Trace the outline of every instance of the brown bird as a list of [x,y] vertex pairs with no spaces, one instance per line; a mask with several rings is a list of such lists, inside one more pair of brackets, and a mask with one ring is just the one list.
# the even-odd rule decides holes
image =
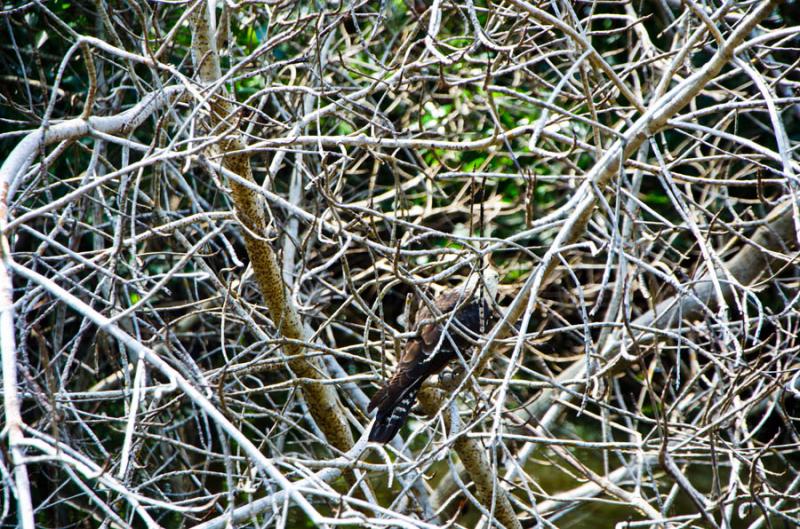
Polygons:
[[376,418],[369,433],[369,441],[387,443],[395,436],[405,422],[423,382],[430,376],[439,372],[451,361],[458,358],[458,351],[464,356],[471,347],[470,338],[474,339],[490,328],[492,306],[497,294],[498,274],[491,268],[483,272],[483,282],[476,273],[463,286],[443,292],[433,300],[434,314],[428,305],[423,305],[416,315],[415,336],[408,341],[393,376],[373,397],[368,407],[368,413],[377,408]]

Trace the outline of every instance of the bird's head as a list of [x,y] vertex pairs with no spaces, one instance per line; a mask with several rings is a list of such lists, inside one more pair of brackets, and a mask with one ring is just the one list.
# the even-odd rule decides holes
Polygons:
[[499,274],[497,270],[492,267],[488,267],[483,272],[483,283],[486,293],[491,301],[496,301],[499,287]]
[[469,295],[477,295],[479,290],[486,299],[490,303],[496,300],[498,291],[499,279],[499,273],[493,267],[489,266],[478,273],[472,273],[464,286],[464,292]]

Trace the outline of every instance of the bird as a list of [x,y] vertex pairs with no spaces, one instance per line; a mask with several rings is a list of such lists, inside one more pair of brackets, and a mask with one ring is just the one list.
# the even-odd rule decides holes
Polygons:
[[498,274],[493,268],[487,268],[480,274],[472,274],[467,282],[458,287],[446,290],[434,298],[432,305],[424,304],[416,314],[414,336],[408,340],[393,375],[372,398],[368,406],[368,413],[375,409],[377,413],[368,437],[368,441],[385,444],[392,440],[406,421],[409,413],[424,382],[427,378],[439,372],[451,361],[468,352],[471,347],[471,341],[468,336],[476,337],[487,330],[492,319],[492,308],[497,298]]

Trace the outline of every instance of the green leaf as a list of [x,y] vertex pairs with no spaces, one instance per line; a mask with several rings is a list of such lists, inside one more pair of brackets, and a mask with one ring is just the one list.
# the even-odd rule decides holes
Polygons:
[[664,193],[652,192],[644,195],[643,200],[644,198],[645,203],[652,205],[666,205],[670,203],[669,198]]

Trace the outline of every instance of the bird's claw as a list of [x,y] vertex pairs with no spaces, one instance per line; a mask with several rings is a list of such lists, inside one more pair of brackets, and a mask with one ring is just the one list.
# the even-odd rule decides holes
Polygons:
[[462,365],[458,365],[453,368],[445,370],[439,377],[439,384],[442,389],[449,390],[453,390],[457,388],[463,379],[466,373],[466,369]]

